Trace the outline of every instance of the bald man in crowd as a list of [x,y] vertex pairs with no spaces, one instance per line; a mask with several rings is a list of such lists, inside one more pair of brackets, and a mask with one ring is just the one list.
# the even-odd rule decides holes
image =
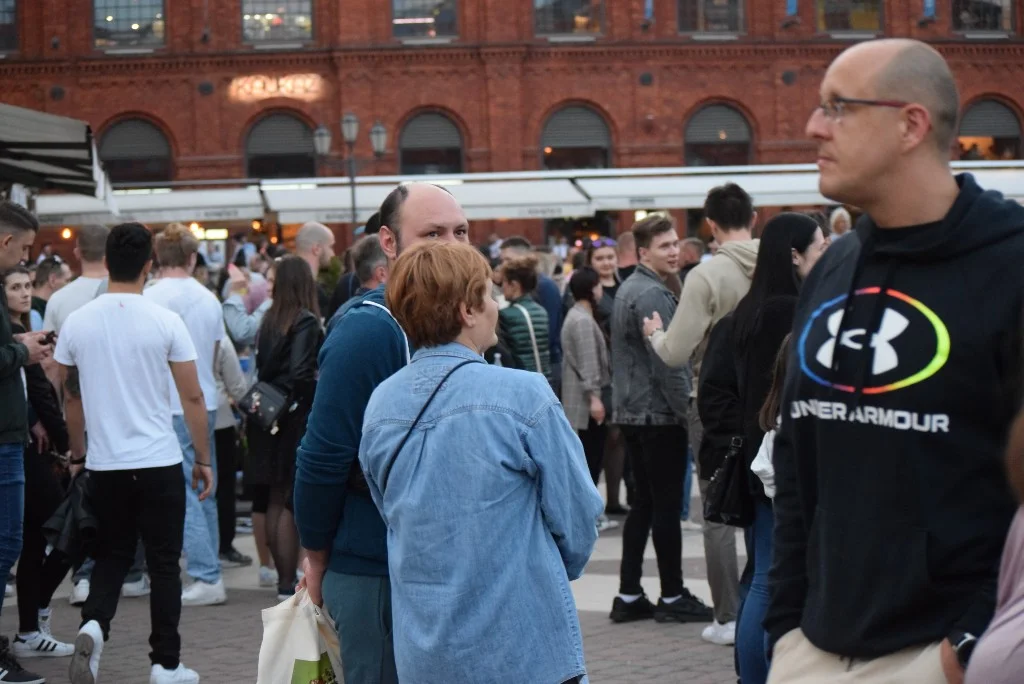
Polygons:
[[774,648],[770,684],[874,683],[960,684],[975,642],[993,618],[1000,553],[1015,508],[1002,458],[1007,431],[1018,406],[1021,306],[1024,289],[1024,209],[996,192],[982,190],[971,174],[953,175],[948,160],[957,129],[959,97],[953,76],[941,55],[926,44],[908,39],[863,42],[843,52],[827,70],[806,133],[816,143],[821,193],[835,202],[863,209],[865,218],[850,235],[833,243],[804,283],[797,310],[781,412],[783,419],[774,447],[776,494],[771,598],[764,624]]
[[[374,388],[409,362],[411,351],[405,334],[386,306],[384,283],[346,303],[335,316],[319,356],[319,378],[306,432],[297,453],[294,494],[295,520],[307,556],[304,583],[316,605],[326,605],[339,631],[345,682],[364,684],[396,684],[397,677],[393,646],[386,526],[371,498],[358,459],[364,411]],[[379,242],[390,266],[402,250],[424,241],[468,242],[468,225],[464,212],[452,195],[440,187],[424,183],[412,183],[395,187],[380,208]],[[376,274],[385,278],[383,268]]]
[[[302,258],[309,264],[315,280],[321,270],[328,267],[334,255],[335,235],[327,226],[316,222],[307,222],[299,230],[296,237],[296,255]],[[318,303],[321,317],[325,316],[330,306],[330,297],[319,283],[317,283]]]

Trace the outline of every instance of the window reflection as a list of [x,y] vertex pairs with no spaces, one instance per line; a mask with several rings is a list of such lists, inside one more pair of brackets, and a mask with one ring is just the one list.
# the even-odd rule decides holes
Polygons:
[[162,46],[165,41],[165,25],[164,4],[163,0],[94,0],[94,46],[101,48]]
[[713,32],[736,33],[744,30],[744,7],[743,0],[679,0],[678,6],[679,20],[679,30],[686,33]]
[[953,0],[952,7],[953,30],[970,31],[1002,31],[1011,32],[1013,28],[1013,0]]
[[595,34],[602,32],[604,15],[604,0],[534,0],[535,32],[540,35],[586,33]]
[[604,147],[548,147],[543,150],[543,170],[599,169],[609,168],[609,158],[608,149]]
[[0,0],[0,51],[9,51],[17,49],[18,44],[17,25],[17,5],[16,0]]
[[393,35],[398,38],[437,37],[451,37],[457,35],[457,0],[393,0]]
[[967,161],[994,161],[1017,160],[1022,158],[1021,137],[960,136],[958,140],[958,158]]
[[307,41],[312,39],[312,0],[242,0],[243,39],[247,42],[268,42]]
[[881,29],[882,25],[881,16],[881,0],[817,0],[817,25],[819,31],[860,31],[875,32]]

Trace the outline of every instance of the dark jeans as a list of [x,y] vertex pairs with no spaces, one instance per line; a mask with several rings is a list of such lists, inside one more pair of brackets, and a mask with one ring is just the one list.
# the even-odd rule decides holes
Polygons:
[[141,535],[151,580],[150,611],[151,615],[150,660],[172,671],[178,667],[180,654],[180,636],[178,632],[181,610],[181,584],[179,562],[183,545],[185,510],[185,481],[181,464],[166,467],[116,471],[93,471],[88,474],[92,482],[98,536],[89,597],[82,610],[82,624],[94,619],[101,625],[105,640],[109,639],[110,624],[115,615],[123,583],[135,556],[137,540]]
[[582,443],[586,459],[591,476],[595,485],[598,484],[604,456],[607,428],[605,424],[599,425],[590,417],[587,429],[578,431],[578,435]]
[[11,569],[21,554],[24,507],[24,446],[19,443],[0,444],[0,575],[6,579]]
[[25,453],[24,461],[25,477],[25,506],[23,544],[17,575],[17,589],[19,620],[19,629],[23,634],[38,631],[38,610],[49,606],[52,596],[70,569],[70,563],[66,556],[56,551],[47,555],[42,527],[63,501],[64,489],[47,456],[40,454],[33,447]]
[[670,597],[682,595],[683,583],[681,562],[682,538],[679,522],[686,458],[687,431],[683,426],[623,426],[626,441],[627,453],[631,461],[636,492],[623,528],[623,552],[620,573],[620,594],[635,595],[642,593],[641,581],[644,551],[649,535],[653,537],[663,597]]
[[363,684],[397,684],[398,680],[394,655],[390,581],[388,577],[380,577],[349,575],[327,570],[322,583],[324,605],[334,620],[338,630],[345,681]]
[[236,482],[238,439],[237,428],[231,427],[215,430],[215,441],[217,457],[217,469],[216,479],[219,484],[216,494],[219,530],[219,550],[222,554],[231,551],[236,532]]

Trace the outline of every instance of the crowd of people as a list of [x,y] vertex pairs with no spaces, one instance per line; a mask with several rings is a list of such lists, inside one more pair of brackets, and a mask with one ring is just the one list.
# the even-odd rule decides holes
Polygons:
[[[960,102],[943,57],[921,42],[884,40],[863,43],[844,52],[827,71],[807,133],[817,145],[822,194],[863,214],[854,227],[846,208],[823,218],[787,211],[760,223],[751,195],[733,182],[709,191],[703,212],[714,240],[682,239],[671,216],[653,213],[619,235],[558,253],[515,236],[473,248],[465,214],[448,190],[425,182],[394,188],[344,257],[344,272],[331,291],[320,278],[335,258],[335,235],[318,222],[301,226],[291,254],[275,245],[236,241],[211,277],[192,231],[175,223],[156,233],[138,223],[80,228],[75,251],[81,274],[46,252],[31,271],[25,263],[39,226],[33,215],[13,202],[0,205],[0,575],[15,569],[19,628],[13,641],[0,636],[0,683],[42,684],[20,661],[37,657],[68,657],[71,684],[95,684],[120,597],[150,597],[151,683],[198,683],[199,674],[181,663],[181,608],[227,602],[222,568],[253,565],[234,545],[238,473],[251,503],[259,582],[289,601],[300,589],[330,614],[339,632],[344,681],[366,684],[501,681],[560,684],[587,681],[584,644],[570,584],[583,573],[600,532],[622,525],[621,579],[609,613],[612,622],[700,623],[710,643],[734,647],[741,684],[843,682],[1010,684],[1024,671],[1024,418],[1021,410],[1024,210],[947,165]],[[682,529],[701,528],[712,606],[687,589],[682,564]],[[82,622],[71,644],[50,629],[52,596],[69,573]],[[640,583],[649,538],[656,554],[661,595],[653,602]],[[704,515],[689,515],[691,478],[696,484]],[[747,567],[738,568],[737,529],[743,530]]]

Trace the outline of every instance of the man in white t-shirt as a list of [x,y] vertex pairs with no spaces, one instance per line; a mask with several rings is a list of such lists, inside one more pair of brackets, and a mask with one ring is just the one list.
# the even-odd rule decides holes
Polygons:
[[[223,314],[217,297],[191,277],[197,260],[198,242],[186,225],[173,222],[155,237],[155,253],[162,272],[160,278],[143,292],[145,298],[177,314],[184,322],[197,353],[197,369],[208,415],[208,434],[206,440],[212,466],[216,472],[214,437],[218,396],[214,370],[216,354],[224,329]],[[201,503],[193,490],[187,490],[184,542],[188,574],[194,581],[183,591],[182,602],[185,606],[217,605],[227,601],[219,558],[219,529],[216,502],[213,496]],[[183,410],[175,392],[170,392],[174,428],[184,456],[183,468],[189,473],[197,455],[183,415]]]
[[107,271],[104,261],[106,243],[110,230],[104,225],[86,225],[78,229],[77,242],[74,252],[81,263],[81,275],[54,293],[47,302],[43,325],[43,330],[60,332],[65,321],[69,315],[96,297],[103,287],[107,276]]
[[[199,682],[199,675],[180,664],[181,583],[179,565],[183,542],[186,478],[180,444],[172,426],[171,383],[175,385],[191,435],[196,436],[196,463],[189,474],[193,490],[203,481],[202,501],[213,493],[213,474],[207,442],[207,412],[196,366],[197,353],[181,317],[142,297],[143,284],[152,266],[152,235],[144,225],[132,223],[115,226],[107,239],[106,260],[109,271],[108,291],[74,312],[64,322],[55,353],[61,371],[72,456],[72,476],[86,468],[97,532],[91,591],[82,610],[82,622],[69,672],[72,684],[95,684],[101,655],[120,596],[122,584],[134,556],[137,538],[141,535],[151,578],[151,684],[183,684]],[[85,441],[86,428],[90,434],[87,454]]]

